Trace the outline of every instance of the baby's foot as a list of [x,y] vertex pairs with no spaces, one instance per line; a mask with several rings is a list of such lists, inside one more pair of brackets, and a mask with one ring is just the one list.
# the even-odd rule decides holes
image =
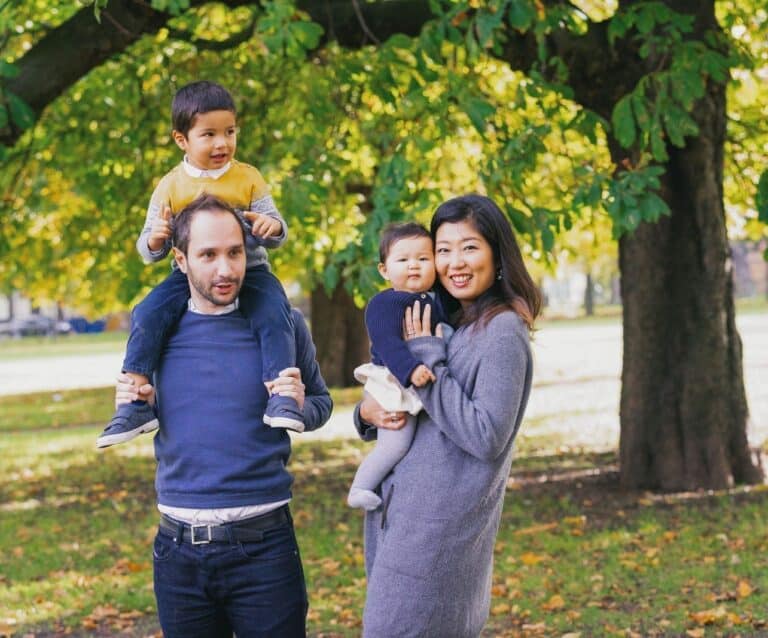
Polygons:
[[347,502],[350,507],[364,509],[369,511],[374,510],[381,504],[381,498],[372,491],[370,490],[352,487],[349,492]]

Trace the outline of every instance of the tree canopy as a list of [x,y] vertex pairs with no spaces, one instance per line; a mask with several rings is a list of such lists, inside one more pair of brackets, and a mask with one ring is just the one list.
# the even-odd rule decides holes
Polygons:
[[[753,238],[765,236],[768,207],[766,88],[768,14],[758,0],[605,0],[380,0],[376,1],[274,0],[267,1],[125,0],[0,0],[0,138],[4,167],[0,182],[5,223],[0,230],[0,285],[100,311],[131,305],[166,267],[143,268],[133,247],[154,182],[180,158],[169,136],[168,108],[174,91],[187,81],[207,77],[230,87],[239,107],[239,158],[261,167],[292,230],[293,241],[272,255],[279,274],[297,279],[308,291],[322,285],[330,294],[343,285],[361,302],[380,284],[375,269],[377,235],[384,224],[407,217],[426,220],[438,201],[469,190],[487,192],[505,208],[530,258],[547,261],[563,232],[599,219],[619,240],[625,327],[625,360],[621,435],[644,466],[631,472],[641,484],[669,488],[755,480],[758,474],[747,455],[740,344],[734,327],[725,224]],[[670,435],[668,449],[659,449],[652,422]],[[719,386],[715,372],[734,383]]]
[[[757,236],[755,191],[764,158],[763,89],[755,64],[764,54],[765,18],[747,4],[720,3],[731,34],[730,48],[684,40],[692,21],[660,3],[634,3],[618,12],[612,3],[431,2],[336,3],[329,19],[318,2],[216,3],[153,1],[150,8],[134,2],[6,2],[0,23],[4,110],[0,115],[6,148],[2,181],[6,219],[1,242],[4,284],[99,311],[130,305],[165,268],[144,268],[135,255],[134,242],[153,183],[179,159],[169,136],[169,103],[175,88],[197,77],[212,77],[232,89],[240,109],[240,158],[262,168],[294,230],[294,242],[273,256],[280,271],[310,287],[321,281],[331,290],[342,277],[363,296],[379,283],[373,265],[378,230],[389,221],[406,215],[424,218],[446,194],[481,189],[503,202],[533,257],[545,258],[560,233],[585,214],[608,213],[616,236],[668,212],[657,192],[667,141],[679,146],[697,129],[690,113],[708,75],[724,80],[730,66],[740,65],[732,81],[731,160],[736,168],[726,182],[735,222]],[[636,47],[640,56],[667,56],[672,63],[631,83],[602,59],[617,95],[630,88],[611,111],[567,83],[579,72],[567,56],[590,63],[589,40],[605,37],[613,48]],[[635,152],[616,173],[606,152],[606,130]]]

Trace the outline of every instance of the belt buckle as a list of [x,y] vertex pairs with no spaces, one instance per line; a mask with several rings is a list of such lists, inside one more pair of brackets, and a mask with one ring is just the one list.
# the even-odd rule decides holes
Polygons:
[[[212,534],[211,525],[190,525],[190,540],[191,544],[195,545],[208,544],[212,541]],[[204,529],[207,533],[207,538],[196,538],[196,529],[199,530]]]

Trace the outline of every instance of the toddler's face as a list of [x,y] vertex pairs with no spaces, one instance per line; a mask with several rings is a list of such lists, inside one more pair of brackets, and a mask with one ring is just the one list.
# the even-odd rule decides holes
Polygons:
[[175,130],[173,134],[174,139],[179,147],[186,152],[188,160],[198,169],[207,170],[214,170],[222,167],[235,156],[237,132],[235,114],[226,110],[217,110],[199,114],[195,118],[194,123],[186,136]]
[[435,279],[435,266],[432,242],[430,238],[417,236],[400,239],[391,245],[385,262],[379,265],[379,271],[384,278],[390,282],[394,290],[410,292],[425,292],[433,286]]

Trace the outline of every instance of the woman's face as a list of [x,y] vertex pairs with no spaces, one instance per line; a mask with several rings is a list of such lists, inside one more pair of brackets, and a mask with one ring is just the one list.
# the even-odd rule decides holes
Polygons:
[[435,245],[435,262],[438,278],[448,293],[458,300],[462,307],[466,308],[493,285],[496,269],[491,246],[470,222],[458,222],[454,223],[444,223],[436,230]]

